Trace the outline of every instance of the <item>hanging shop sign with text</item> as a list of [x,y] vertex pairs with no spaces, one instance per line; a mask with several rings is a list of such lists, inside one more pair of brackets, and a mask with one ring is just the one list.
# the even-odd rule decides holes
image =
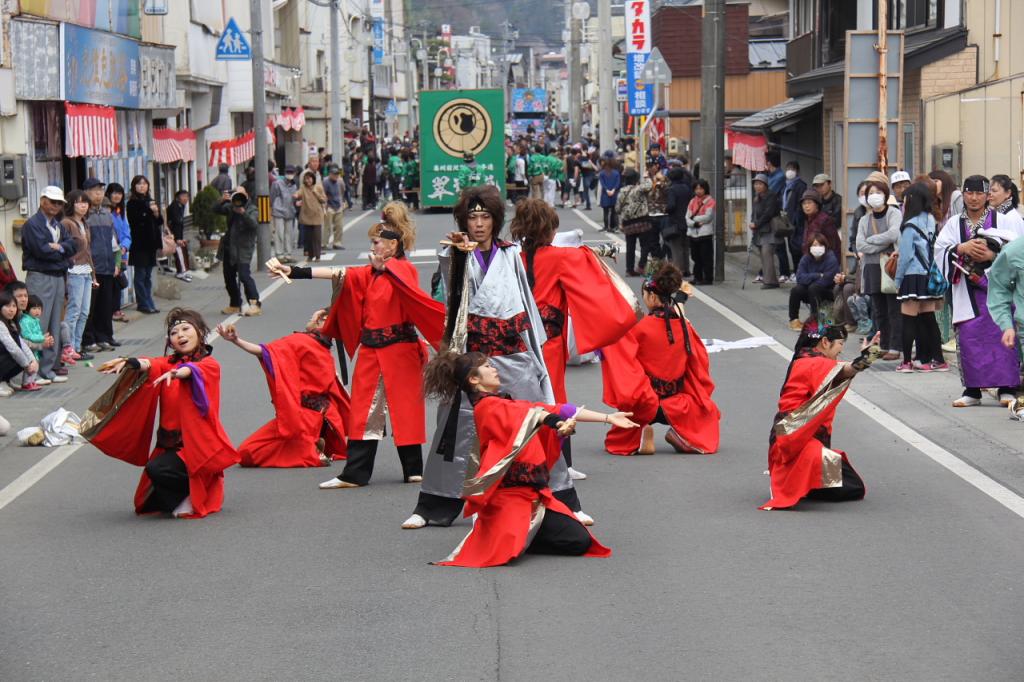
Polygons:
[[642,74],[653,45],[651,31],[650,8],[650,0],[626,0],[625,7],[626,33],[626,43],[627,99],[630,111],[634,115],[646,115],[650,113],[654,95],[654,86],[643,82]]

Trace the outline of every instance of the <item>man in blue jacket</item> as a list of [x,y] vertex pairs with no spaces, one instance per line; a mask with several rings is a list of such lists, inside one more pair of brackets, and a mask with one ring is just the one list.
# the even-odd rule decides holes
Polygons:
[[[805,218],[801,204],[804,193],[807,189],[807,184],[800,176],[800,166],[796,160],[787,162],[785,173],[785,184],[782,195],[782,207],[793,227],[793,232],[787,240],[788,244],[779,245],[778,255],[781,263],[780,276],[788,278],[790,274],[789,263],[789,256],[792,255],[793,270],[795,273],[803,254],[803,242]],[[790,280],[795,282],[795,277]],[[785,251],[788,245],[788,253]]]
[[[60,330],[65,298],[65,283],[69,259],[75,252],[75,245],[68,231],[61,223],[59,218],[65,205],[64,193],[60,187],[46,186],[41,194],[39,210],[25,224],[22,230],[23,268],[26,272],[26,285],[30,293],[39,297],[43,304],[43,315],[40,321],[44,335],[49,334],[55,339],[60,339]],[[38,373],[40,377],[54,383],[67,382],[67,370],[58,366],[59,343],[41,350]]]

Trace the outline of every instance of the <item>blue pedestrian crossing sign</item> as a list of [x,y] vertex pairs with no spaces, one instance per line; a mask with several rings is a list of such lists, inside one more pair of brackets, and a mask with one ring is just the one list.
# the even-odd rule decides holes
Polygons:
[[228,21],[216,46],[216,60],[250,60],[252,55],[250,44],[232,16]]
[[399,113],[396,102],[393,98],[387,105],[385,112],[386,117],[391,118],[397,117]]

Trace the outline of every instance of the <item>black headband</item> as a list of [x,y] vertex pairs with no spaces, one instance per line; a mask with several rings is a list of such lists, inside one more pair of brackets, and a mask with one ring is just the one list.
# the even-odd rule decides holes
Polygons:
[[176,325],[183,324],[187,324],[195,326],[190,320],[184,319],[175,319],[170,322],[167,327],[167,335],[170,336],[171,332]]
[[380,238],[392,240],[401,240],[401,234],[395,231],[385,228],[379,232],[378,237]]
[[466,390],[468,384],[468,380],[473,371],[478,368],[468,363],[466,365],[462,366],[457,365],[455,375],[460,389]]
[[474,200],[470,204],[467,210],[467,214],[471,214],[477,212],[485,212],[491,214],[493,217],[493,211],[486,207],[482,201],[478,198],[474,198]]

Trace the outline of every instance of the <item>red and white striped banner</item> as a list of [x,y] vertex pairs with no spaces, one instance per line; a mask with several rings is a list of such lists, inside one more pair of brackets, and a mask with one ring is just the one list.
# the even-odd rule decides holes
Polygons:
[[163,164],[173,163],[179,161],[189,162],[196,160],[196,136],[193,130],[187,128],[183,129],[153,128],[154,148],[154,161]]
[[115,109],[110,107],[86,104],[73,104],[65,101],[66,117],[66,156],[71,157],[87,156],[92,157],[108,157],[118,155],[119,144]]
[[210,142],[209,167],[217,167],[221,162],[230,165],[238,165],[246,162],[255,156],[255,131],[251,130],[247,133],[229,140],[216,141]]

